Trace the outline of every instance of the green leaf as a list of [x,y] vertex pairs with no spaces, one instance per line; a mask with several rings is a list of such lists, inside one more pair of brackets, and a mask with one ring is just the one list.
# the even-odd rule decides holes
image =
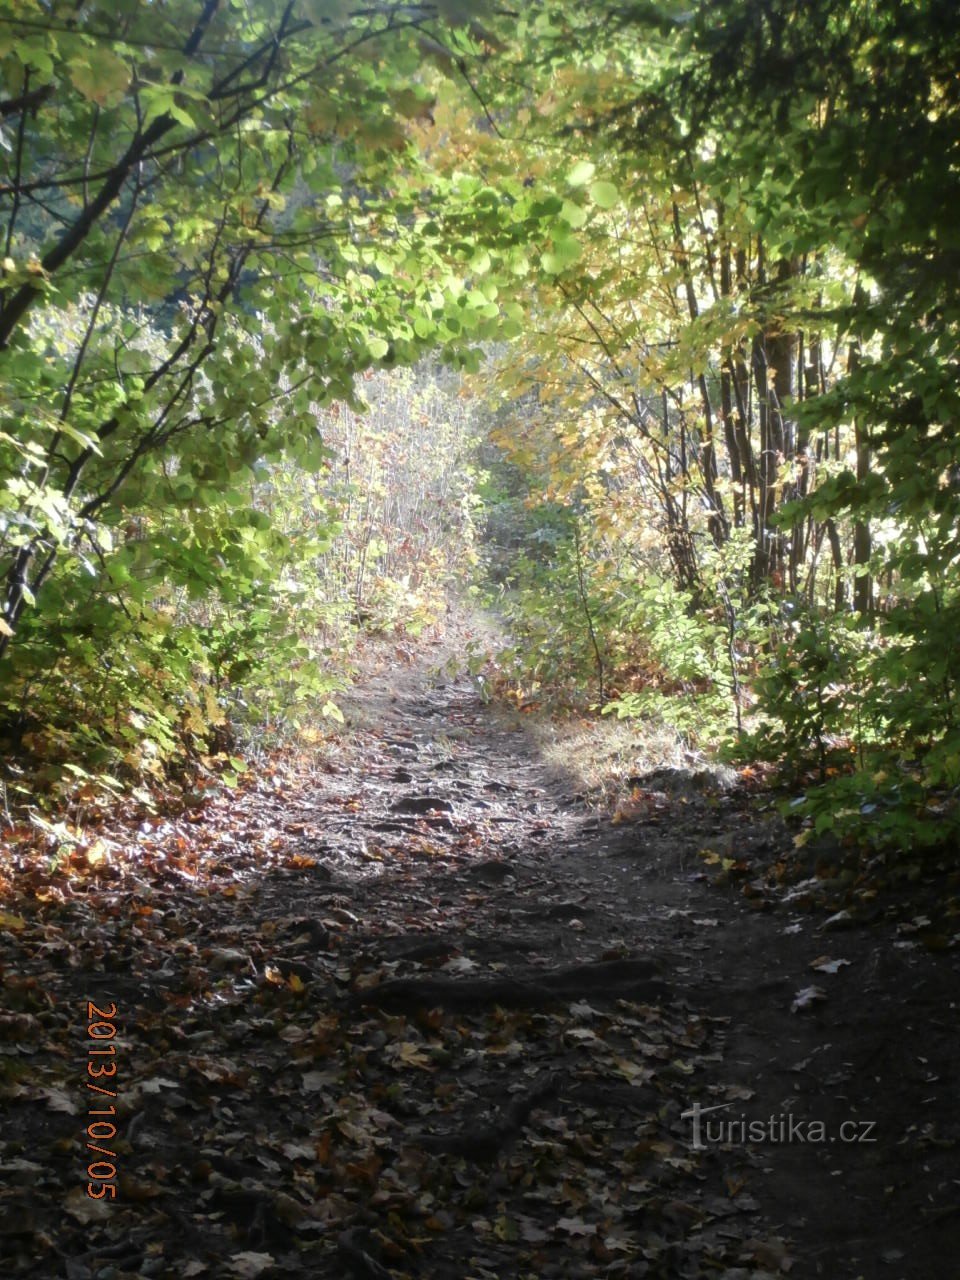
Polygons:
[[52,58],[39,37],[34,37],[29,39],[18,41],[14,46],[17,57],[26,66],[30,66],[44,76],[52,76],[54,69]]
[[551,275],[559,274],[579,259],[582,252],[581,242],[572,236],[554,239],[552,250],[544,254],[541,259],[544,270]]
[[144,104],[144,126],[148,125],[158,118],[168,115],[186,128],[195,128],[195,121],[189,112],[176,102],[176,89],[162,84],[161,86],[146,86],[141,92],[141,98]]
[[592,202],[601,209],[610,209],[620,200],[620,193],[616,185],[608,181],[597,181],[590,185],[589,192]]
[[569,185],[574,187],[583,186],[590,182],[596,170],[596,164],[586,160],[581,160],[567,173],[566,180]]
[[577,229],[583,226],[587,220],[588,214],[586,209],[570,200],[564,200],[560,215],[565,222],[572,228]]

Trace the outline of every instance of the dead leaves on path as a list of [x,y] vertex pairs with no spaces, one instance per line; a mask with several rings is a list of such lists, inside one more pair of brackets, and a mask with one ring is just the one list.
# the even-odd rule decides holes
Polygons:
[[[87,1280],[111,1266],[115,1275],[380,1277],[629,1276],[762,1276],[790,1259],[751,1235],[753,1171],[745,1153],[693,1151],[683,1111],[695,1096],[728,1100],[717,1079],[721,1027],[659,1001],[662,992],[644,988],[643,959],[616,952],[587,965],[561,967],[531,953],[521,980],[494,951],[469,955],[461,940],[482,921],[497,942],[497,905],[514,883],[513,864],[488,855],[514,833],[534,847],[549,829],[536,798],[519,797],[516,784],[474,776],[449,792],[422,786],[404,805],[370,800],[396,792],[395,764],[369,755],[366,777],[320,775],[303,761],[277,760],[229,794],[213,785],[177,813],[97,815],[96,821],[14,831],[10,845],[11,892],[0,920],[0,961],[5,1013],[0,1026],[0,1098],[7,1116],[0,1162],[11,1183],[0,1221],[4,1252],[28,1269],[40,1258],[51,1277],[70,1261],[70,1280]],[[84,1088],[77,1052],[86,998],[117,1003],[117,1203],[106,1207],[85,1195]],[[590,904],[566,901],[514,912],[515,927],[575,930]],[[388,871],[391,888],[360,894],[340,870],[376,887]],[[422,997],[457,989],[469,1002]],[[446,778],[443,756],[428,761],[432,775]],[[380,1007],[402,991],[419,997]]]
[[[43,1192],[14,1242],[27,1251],[42,1248],[63,1209],[106,1258],[122,1241],[138,1241],[134,1223],[149,1230],[151,1258],[172,1268],[189,1256],[196,1275],[261,1266],[266,1275],[306,1267],[320,1276],[333,1257],[372,1260],[364,1275],[429,1275],[433,1255],[462,1257],[465,1275],[504,1275],[506,1266],[541,1274],[559,1265],[563,1274],[656,1275],[669,1256],[672,1276],[695,1276],[743,1261],[736,1222],[755,1207],[742,1182],[721,1192],[716,1173],[706,1178],[679,1117],[693,1077],[710,1059],[712,1029],[693,1017],[623,1000],[573,1001],[550,1012],[491,1008],[468,1015],[425,1008],[408,1014],[350,1012],[335,996],[402,972],[423,976],[425,966],[409,961],[374,966],[357,957],[327,974],[333,998],[270,982],[248,985],[241,965],[226,964],[186,1003],[173,973],[169,996],[148,1009],[130,999],[123,1034],[119,1158],[130,1166],[121,1179],[121,1203],[107,1215],[78,1194],[77,1092],[57,1058],[42,1051],[68,1032],[70,1010],[55,1003],[14,1027],[16,1051],[29,1052],[53,1085],[41,1092],[25,1083],[3,1089],[24,1115],[24,1132],[35,1134],[36,1171]],[[261,947],[262,930],[235,939],[238,958]],[[62,1117],[54,1143],[42,1111]]]

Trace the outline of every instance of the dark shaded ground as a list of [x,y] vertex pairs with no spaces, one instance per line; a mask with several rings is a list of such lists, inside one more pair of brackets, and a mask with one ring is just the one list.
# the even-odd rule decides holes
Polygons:
[[[635,780],[624,823],[596,817],[573,797],[573,783],[540,764],[519,721],[483,705],[474,683],[394,658],[347,707],[349,730],[315,773],[270,766],[246,793],[214,796],[176,821],[144,823],[92,878],[31,882],[36,897],[4,905],[0,1245],[6,1273],[87,1280],[91,1276],[494,1277],[829,1277],[833,1280],[947,1280],[959,1274],[960,1202],[956,934],[925,948],[926,926],[879,894],[868,912],[830,920],[828,886],[772,887],[760,873],[793,845],[761,796],[705,775],[662,769]],[[103,1159],[117,1168],[118,1202],[98,1205],[86,1196],[86,999],[118,1005],[117,1135]],[[951,888],[918,877],[914,917]],[[699,1151],[689,1115],[706,1107]]]

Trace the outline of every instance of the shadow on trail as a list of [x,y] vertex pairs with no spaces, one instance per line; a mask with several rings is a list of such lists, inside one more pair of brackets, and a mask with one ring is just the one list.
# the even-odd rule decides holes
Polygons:
[[[826,930],[824,918],[782,899],[708,881],[703,857],[775,859],[788,838],[768,808],[702,774],[652,767],[638,779],[627,819],[617,826],[578,803],[576,780],[544,765],[520,718],[486,705],[449,646],[393,656],[344,702],[348,723],[335,749],[325,746],[312,773],[248,793],[201,819],[222,884],[144,894],[118,884],[110,947],[91,939],[75,976],[123,1006],[118,1204],[106,1207],[66,1192],[69,1217],[39,1239],[37,1223],[51,1218],[70,1170],[36,1174],[33,1219],[18,1216],[0,1237],[14,1276],[284,1276],[506,1280],[515,1277],[829,1277],[833,1280],[948,1280],[957,1242],[956,953],[924,954],[875,929]],[[79,1121],[53,1102],[23,1127],[32,1150],[68,1152]],[[64,1073],[47,1040],[41,1073]],[[25,966],[50,963],[20,941]],[[5,1168],[26,1172],[8,1141]]]
[[[764,1274],[919,1277],[954,1275],[944,1251],[955,1238],[957,1105],[947,1087],[955,1034],[948,1021],[932,1016],[956,995],[956,965],[895,949],[891,938],[868,933],[823,934],[823,919],[707,882],[701,852],[774,858],[788,837],[769,811],[701,774],[653,768],[641,778],[634,820],[615,827],[575,803],[576,781],[543,767],[518,718],[484,705],[473,683],[414,666],[375,677],[351,711],[350,818],[325,834],[335,858],[357,847],[369,873],[346,889],[349,873],[326,891],[355,914],[345,1008],[358,1041],[380,1042],[389,1077],[368,1083],[401,1099],[391,1146],[399,1160],[428,1161],[425,1188],[439,1175],[438,1154],[456,1159],[443,1232],[393,1261],[402,1274],[474,1274],[542,1276]],[[830,973],[809,968],[827,953],[851,961]],[[914,1010],[903,1035],[904,994]],[[389,1236],[381,1220],[362,1229]],[[695,1135],[690,1110],[704,1110]]]

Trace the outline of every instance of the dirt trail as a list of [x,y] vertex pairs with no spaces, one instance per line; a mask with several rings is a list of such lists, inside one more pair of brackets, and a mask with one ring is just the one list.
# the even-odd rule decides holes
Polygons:
[[[954,1280],[960,1220],[956,951],[926,952],[884,924],[841,930],[795,901],[709,880],[702,852],[772,861],[789,836],[757,799],[700,774],[654,769],[635,786],[630,819],[615,826],[577,802],[575,781],[543,766],[519,718],[485,705],[475,680],[442,670],[452,651],[428,648],[372,672],[345,705],[348,726],[311,781],[239,797],[230,812],[256,857],[235,837],[209,854],[224,883],[194,895],[154,885],[150,917],[130,931],[132,894],[119,888],[110,943],[73,979],[128,1010],[123,1116],[128,1173],[119,1203],[73,1231],[60,1225],[44,1256],[15,1223],[0,1235],[11,1273],[56,1276],[290,1276],[505,1280],[528,1277],[829,1277],[834,1280]],[[31,1111],[26,1136],[44,1150],[77,1119]],[[36,1174],[34,1219],[53,1213],[62,1182]],[[6,1222],[22,1212],[22,1196],[9,1191]],[[3,1165],[12,1184],[18,1167],[8,1142]],[[689,1112],[702,1107],[699,1148]],[[23,952],[24,969],[50,960]],[[849,961],[813,972],[811,961]]]
[[[498,1124],[497,1109],[541,1071],[560,1073],[556,1102],[540,1108],[506,1163],[516,1171],[560,1123],[570,1145],[596,1146],[590,1175],[567,1173],[553,1228],[542,1212],[532,1215],[551,1240],[534,1261],[529,1240],[503,1241],[486,1264],[497,1276],[525,1266],[542,1275],[690,1275],[724,1264],[806,1276],[920,1278],[957,1275],[951,1244],[960,1243],[957,1098],[951,1083],[957,1045],[957,957],[929,954],[884,930],[825,928],[827,916],[717,886],[704,875],[703,850],[773,861],[790,835],[749,796],[723,790],[702,773],[652,769],[643,782],[635,819],[615,827],[577,805],[572,781],[543,768],[520,720],[483,705],[473,681],[441,675],[424,661],[407,668],[393,666],[367,683],[351,711],[353,759],[363,768],[360,808],[342,837],[370,831],[378,841],[375,883],[351,889],[351,907],[361,920],[382,922],[364,939],[371,962],[388,964],[370,998],[413,1016],[431,1007],[498,1017],[496,1007],[540,1008],[551,1028],[549,1052],[529,1024],[492,1070],[453,1060],[448,1067],[461,1101],[436,1118],[434,1142],[461,1125],[474,1143]],[[701,1120],[705,1152],[693,1153],[692,1119],[680,1117],[695,1106],[724,1108]],[[515,1199],[506,1186],[482,1203],[495,1237],[498,1213]],[[564,982],[565,1011],[549,999],[549,982]],[[550,1193],[534,1181],[530,1201],[549,1205]],[[812,961],[843,960],[835,972],[810,970]],[[410,827],[425,849],[411,865]]]

